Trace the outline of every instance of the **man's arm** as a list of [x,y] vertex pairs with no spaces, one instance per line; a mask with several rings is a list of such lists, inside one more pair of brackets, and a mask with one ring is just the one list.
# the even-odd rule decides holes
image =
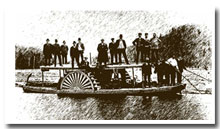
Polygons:
[[137,45],[136,44],[137,39],[136,38],[133,42],[132,41],[133,45]]
[[127,48],[125,40],[123,40],[124,45],[125,49]]

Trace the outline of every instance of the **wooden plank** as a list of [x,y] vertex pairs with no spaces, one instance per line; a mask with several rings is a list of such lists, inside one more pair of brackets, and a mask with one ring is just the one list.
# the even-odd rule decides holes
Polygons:
[[[108,65],[103,69],[107,70],[111,70],[116,68],[118,69],[133,68],[141,68],[142,64],[124,64],[120,65]],[[70,64],[66,65],[60,66],[55,67],[53,66],[40,66],[41,71],[56,70],[61,70],[59,69],[64,70],[71,70],[72,68]],[[95,65],[91,65],[90,68],[94,68],[96,67]],[[77,67],[76,67],[73,69],[81,69]]]

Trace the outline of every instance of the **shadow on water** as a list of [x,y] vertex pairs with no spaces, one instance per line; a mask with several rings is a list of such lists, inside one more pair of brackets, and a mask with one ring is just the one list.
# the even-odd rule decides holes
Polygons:
[[123,107],[125,103],[126,96],[122,96],[116,95],[118,96],[113,95],[112,96],[108,96],[96,97],[97,103],[97,109],[100,113],[101,117],[105,120],[119,120],[123,119],[125,114],[123,110]]

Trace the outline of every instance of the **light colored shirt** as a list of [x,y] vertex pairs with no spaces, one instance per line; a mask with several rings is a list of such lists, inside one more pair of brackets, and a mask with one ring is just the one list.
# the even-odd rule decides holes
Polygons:
[[178,67],[177,62],[177,60],[173,58],[169,58],[166,62],[168,64],[172,65],[174,67]]
[[118,49],[124,49],[124,47],[123,40],[120,40],[119,43]]
[[81,46],[82,44],[80,41],[78,44],[78,50],[81,51],[83,50]]
[[156,36],[151,42],[152,42],[152,48],[155,49],[159,49],[159,44],[160,38],[159,40]]

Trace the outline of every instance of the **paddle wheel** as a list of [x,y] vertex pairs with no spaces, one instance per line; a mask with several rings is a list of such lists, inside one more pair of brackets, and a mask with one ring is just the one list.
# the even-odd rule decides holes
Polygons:
[[60,84],[60,89],[66,89],[79,90],[83,90],[88,89],[95,90],[95,87],[96,89],[98,85],[97,81],[91,73],[85,73],[79,70],[75,70],[73,71],[68,73],[62,80]]

